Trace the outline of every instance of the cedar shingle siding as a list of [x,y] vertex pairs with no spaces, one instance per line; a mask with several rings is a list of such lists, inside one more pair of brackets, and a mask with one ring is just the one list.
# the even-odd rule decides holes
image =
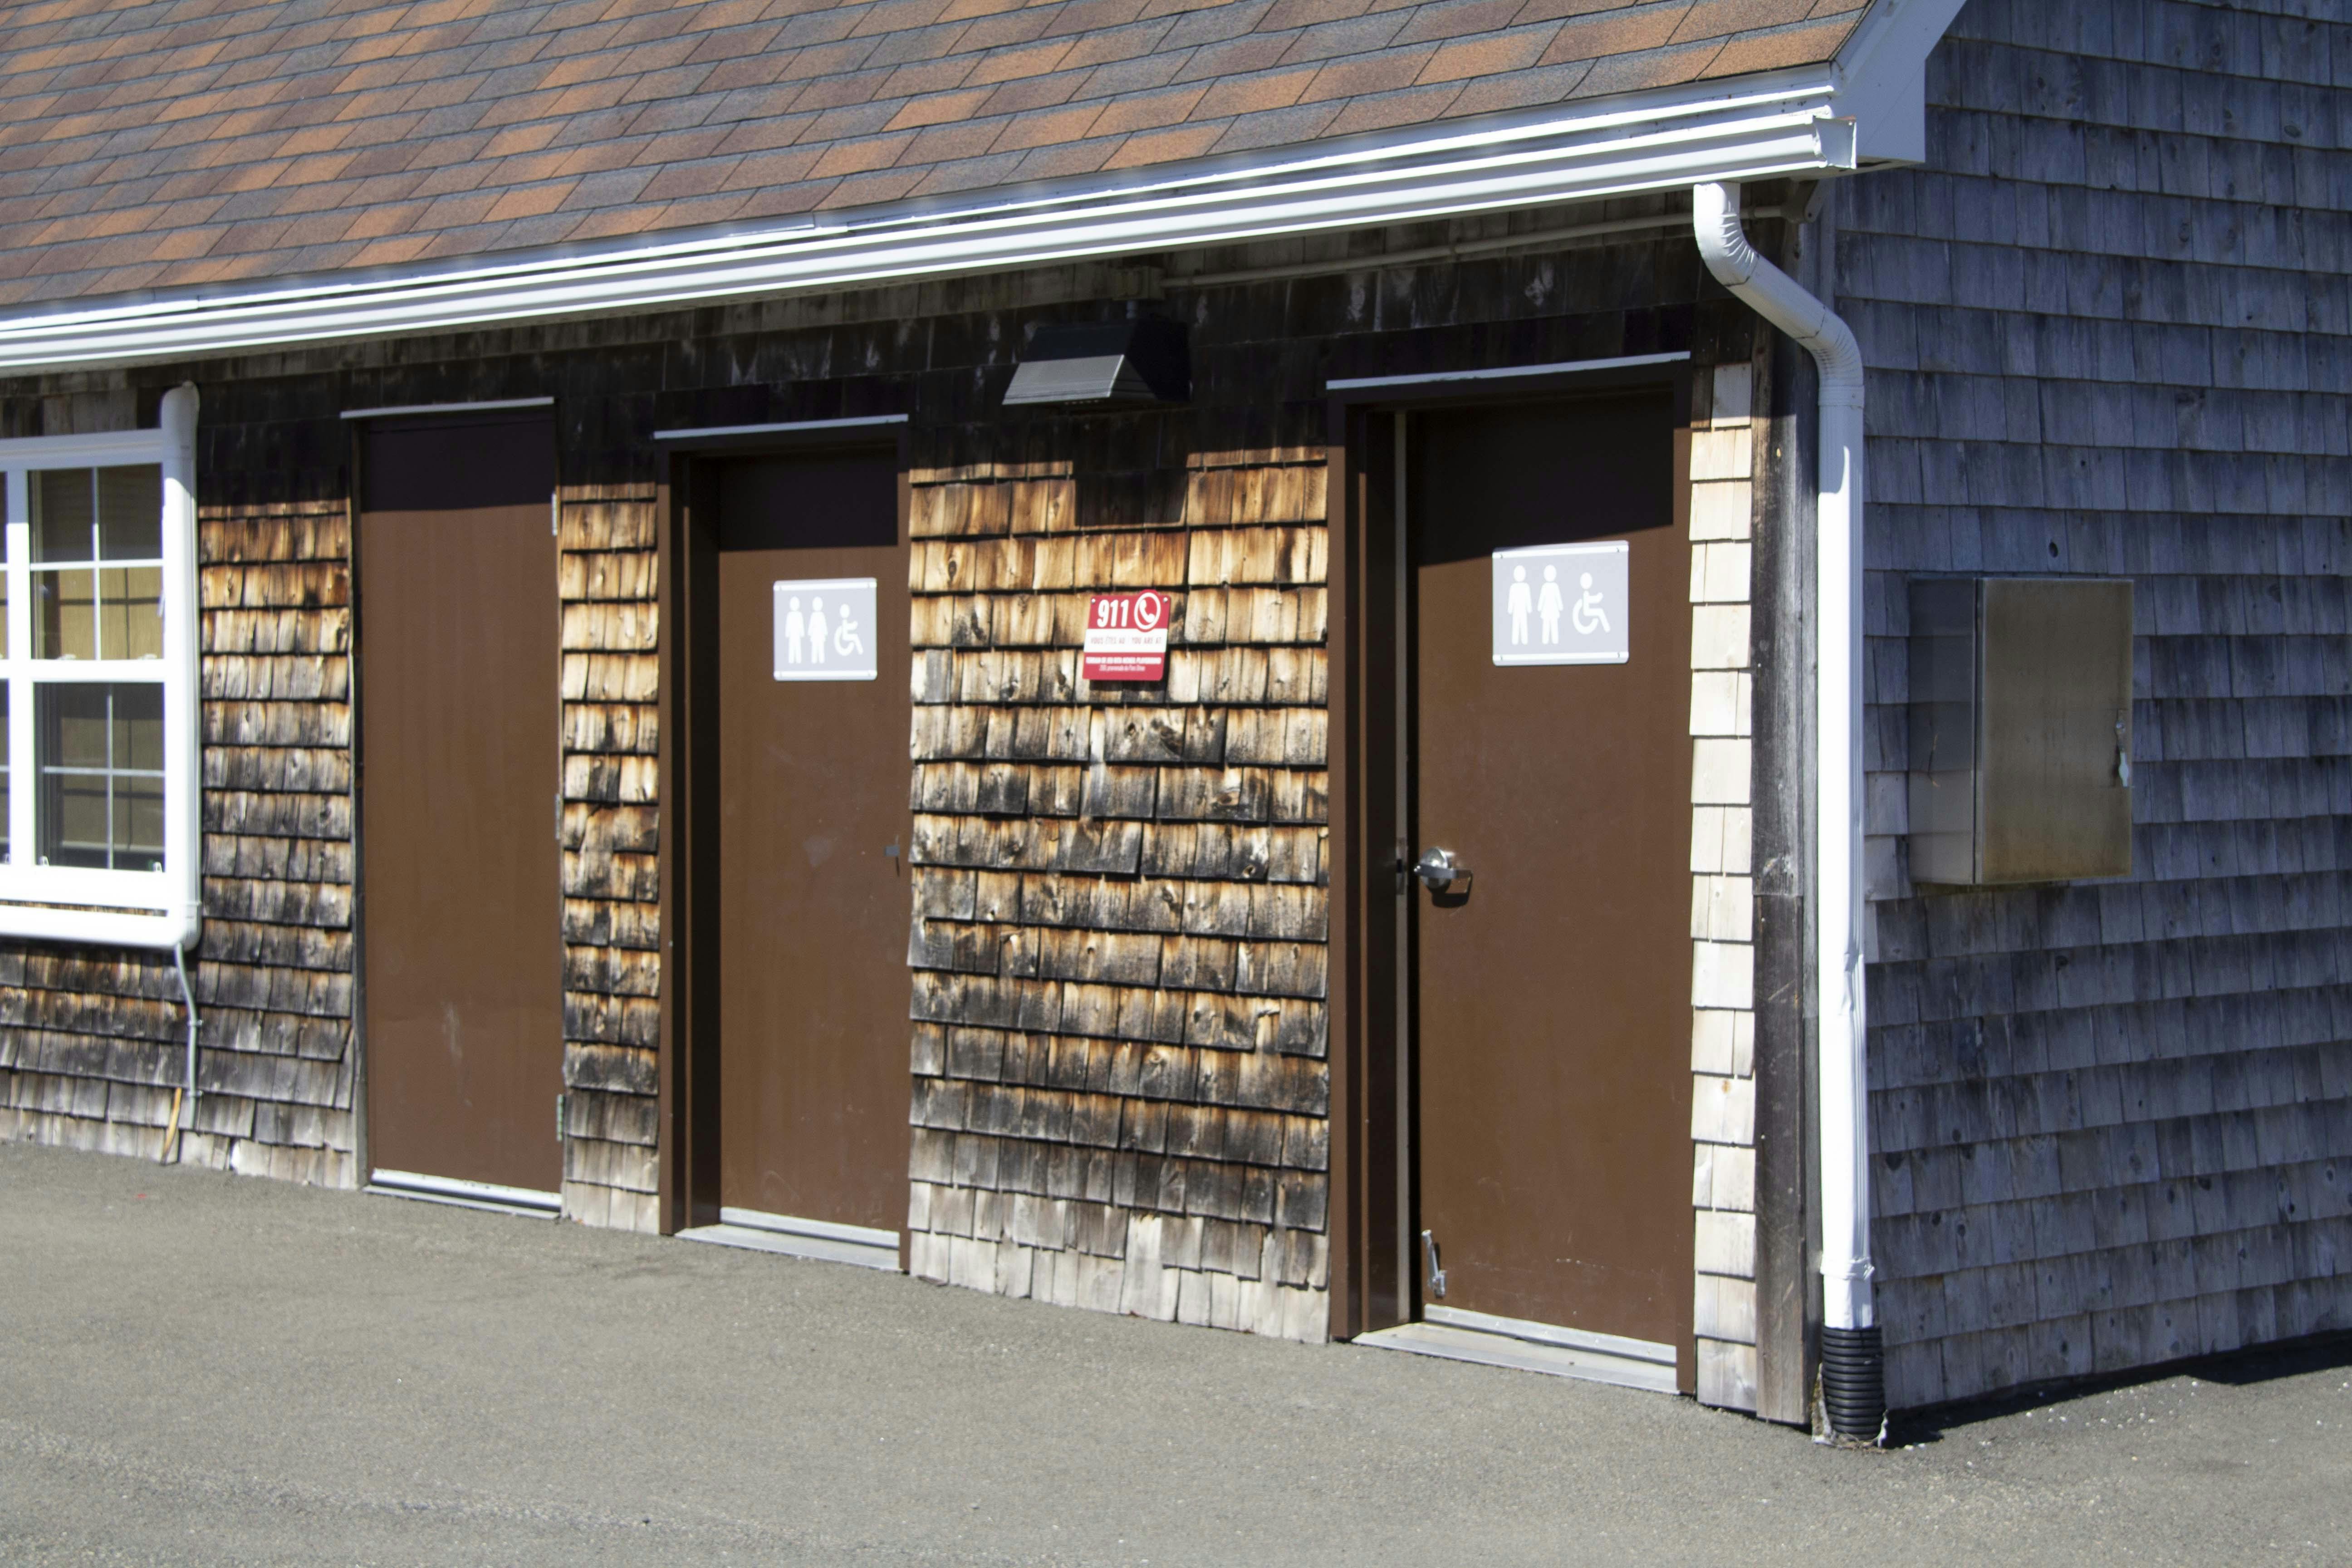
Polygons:
[[[656,1228],[665,1165],[660,679],[659,429],[906,414],[915,712],[908,739],[909,1248],[916,1274],[1009,1293],[1314,1340],[1331,1321],[1334,1108],[1351,1034],[1333,1027],[1332,794],[1333,558],[1348,520],[1328,464],[1328,380],[1690,351],[1694,680],[1692,1048],[1694,1179],[1696,1384],[1704,1400],[1800,1420],[1810,1405],[1806,1223],[1812,377],[1703,273],[1675,192],[1546,217],[1498,216],[714,307],[0,381],[0,436],[152,426],[163,388],[199,382],[203,776],[205,1096],[185,1158],[336,1185],[357,1183],[352,638],[344,409],[552,395],[559,437],[563,1002],[563,1210],[593,1224]],[[1751,186],[1750,232],[1852,321],[1869,368],[1867,841],[1876,1297],[1897,1407],[2352,1325],[2352,163],[2340,143],[2352,24],[2182,0],[1974,0],[1928,65],[1927,166],[1838,179],[1801,242],[1780,217],[1811,191]],[[1861,16],[1856,2],[1143,0],[379,6],[346,0],[222,8],[191,3],[0,9],[0,306],[529,250],[1113,172],[1830,58]],[[1908,574],[2126,574],[2137,582],[2135,874],[2119,881],[1960,893],[1914,887],[1905,854]],[[168,959],[0,942],[0,1136],[152,1154],[179,1076],[184,1024]],[[1002,407],[1013,363],[1039,324],[1108,321],[1160,287],[1192,336],[1191,405],[1085,414]],[[1177,602],[1166,683],[1091,690],[1076,675],[1087,592],[1149,585]],[[1530,228],[1599,219],[1662,226],[1565,241]]]
[[[221,465],[200,501],[205,938],[188,963],[203,1024],[199,1106],[179,1157],[229,1169],[338,1185],[352,1184],[353,977],[350,535],[343,502],[301,499],[236,468],[252,431],[228,420],[206,426],[198,462]],[[184,1069],[186,1022],[171,956],[39,944],[8,944],[0,964],[0,1136],[152,1156],[158,1152]],[[54,399],[38,416],[47,433],[128,425],[134,397],[119,394]],[[0,420],[10,435],[29,432],[31,407],[13,401]]]
[[652,485],[570,484],[559,489],[559,593],[562,598],[563,1034],[565,1099],[564,1210],[585,1222],[647,1231],[657,1229],[656,1176],[659,1007],[657,613],[657,508]]
[[[553,393],[559,435],[566,1215],[627,1228],[656,1227],[659,1060],[657,497],[651,429],[909,412],[915,702],[909,743],[911,1265],[919,1274],[1023,1295],[1312,1339],[1328,1331],[1329,1180],[1327,378],[1414,365],[1552,362],[1691,347],[1700,363],[1748,363],[1752,330],[1672,230],[1647,244],[1534,242],[1533,254],[1184,292],[1172,307],[1191,324],[1194,401],[1183,409],[1084,415],[1007,413],[1000,401],[1026,331],[1042,321],[1115,315],[1098,267],[194,366],[206,390],[197,479],[205,520],[207,857],[218,863],[228,827],[299,837],[268,884],[208,879],[198,993],[207,1010],[205,1057],[205,1127],[230,1117],[240,1140],[192,1141],[189,1157],[352,1184],[350,641],[341,409]],[[111,984],[79,977],[72,1021],[44,1036],[0,1029],[1,1049],[49,1051],[58,1066],[0,1073],[7,1100],[55,1110],[9,1134],[152,1153],[179,1068],[180,1016],[168,964],[105,959]],[[1087,689],[1076,674],[1087,591],[1163,586],[1178,602],[1164,686]],[[14,431],[128,422],[181,368],[87,373],[6,389]],[[1324,256],[1426,246],[1446,229],[1308,242]],[[271,653],[332,656],[294,668],[226,658],[261,637]],[[228,710],[268,668],[279,707]],[[1297,246],[1212,255],[1217,267],[1258,266]],[[149,1041],[130,1068],[107,1055],[116,1033]],[[16,945],[12,962],[56,970],[50,948]],[[249,1025],[226,1010],[247,995],[271,999]],[[293,928],[261,941],[244,921],[267,918]]]
[[[1328,1314],[1328,835],[1325,467],[1311,395],[1279,405],[1289,445],[1260,451],[1196,442],[1244,409],[1094,421],[1120,471],[1071,475],[1069,463],[975,460],[915,474],[915,897],[914,1271],[1013,1294],[1320,1339]],[[1176,599],[1165,688],[1087,687],[1076,668],[1089,588],[1160,586]],[[1086,429],[1065,425],[1056,441],[965,431],[975,450],[1068,449]]]
[[[1975,0],[1930,65],[1930,168],[1857,179],[1835,209],[1838,306],[1856,329],[1870,369],[1870,833],[1879,950],[1870,975],[1879,1285],[1892,1403],[1903,1406],[2352,1324],[2352,346],[2338,81],[2352,44],[2345,25],[2143,0]],[[1902,859],[1906,571],[2128,574],[2137,581],[2135,871],[2129,881],[1965,894],[1915,892]]]

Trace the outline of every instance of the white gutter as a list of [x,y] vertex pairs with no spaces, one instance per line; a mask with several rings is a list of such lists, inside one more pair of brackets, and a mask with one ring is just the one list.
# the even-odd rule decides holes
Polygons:
[[1701,254],[1717,280],[1812,354],[1820,372],[1816,576],[1817,658],[1816,971],[1821,1010],[1818,1110],[1824,1323],[1832,1331],[1864,1331],[1874,1327],[1868,1193],[1867,1068],[1862,926],[1863,915],[1863,641],[1864,373],[1855,336],[1839,317],[1754,249],[1741,228],[1738,184],[1709,182],[1694,189],[1694,231]]
[[1473,130],[1419,128],[1405,138],[1290,155],[1255,165],[1197,166],[1067,194],[981,199],[963,208],[898,205],[840,220],[685,241],[641,242],[492,265],[225,289],[0,319],[0,372],[178,359],[270,347],[768,296],[1517,208],[1681,188],[1697,182],[1814,173],[1854,167],[1854,123],[1836,117],[1832,75],[1824,70],[1729,86],[1714,84]]

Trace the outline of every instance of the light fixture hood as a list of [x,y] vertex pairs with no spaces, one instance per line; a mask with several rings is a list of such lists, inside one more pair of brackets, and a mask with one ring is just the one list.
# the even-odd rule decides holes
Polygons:
[[1090,405],[1186,402],[1190,395],[1190,372],[1186,331],[1182,323],[1158,317],[1138,317],[1110,323],[1047,325],[1035,331],[1003,400],[1005,405]]

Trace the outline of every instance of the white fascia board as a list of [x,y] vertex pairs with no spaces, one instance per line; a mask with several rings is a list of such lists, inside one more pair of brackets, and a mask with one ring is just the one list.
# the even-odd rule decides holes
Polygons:
[[1181,165],[1139,179],[993,197],[961,206],[897,204],[825,223],[648,244],[630,243],[489,265],[194,290],[125,302],[0,318],[0,374],[186,359],[259,350],[751,299],[1687,188],[1696,183],[1826,174],[1855,167],[1853,123],[1834,111],[1834,75],[1826,68],[1626,97],[1479,127],[1418,128],[1410,135],[1260,160]]
[[1879,0],[1840,53],[1835,65],[1834,112],[1855,122],[1858,157],[1863,163],[1922,163],[1926,158],[1924,81],[1926,61],[1959,11],[1965,0]]

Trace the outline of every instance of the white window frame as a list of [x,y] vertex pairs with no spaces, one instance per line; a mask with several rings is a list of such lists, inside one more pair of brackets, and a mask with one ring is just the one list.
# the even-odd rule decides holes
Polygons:
[[[194,444],[197,394],[185,384],[163,398],[161,428],[59,437],[0,439],[0,485],[4,485],[9,608],[6,647],[0,650],[0,677],[8,686],[8,857],[0,862],[0,935],[168,949],[194,943],[201,923],[199,643]],[[29,475],[41,469],[158,465],[163,474],[162,660],[96,660],[66,664],[32,658],[33,618]],[[43,866],[37,861],[37,818],[39,783],[35,694],[42,685],[73,682],[158,683],[163,688],[163,869],[150,871]]]

